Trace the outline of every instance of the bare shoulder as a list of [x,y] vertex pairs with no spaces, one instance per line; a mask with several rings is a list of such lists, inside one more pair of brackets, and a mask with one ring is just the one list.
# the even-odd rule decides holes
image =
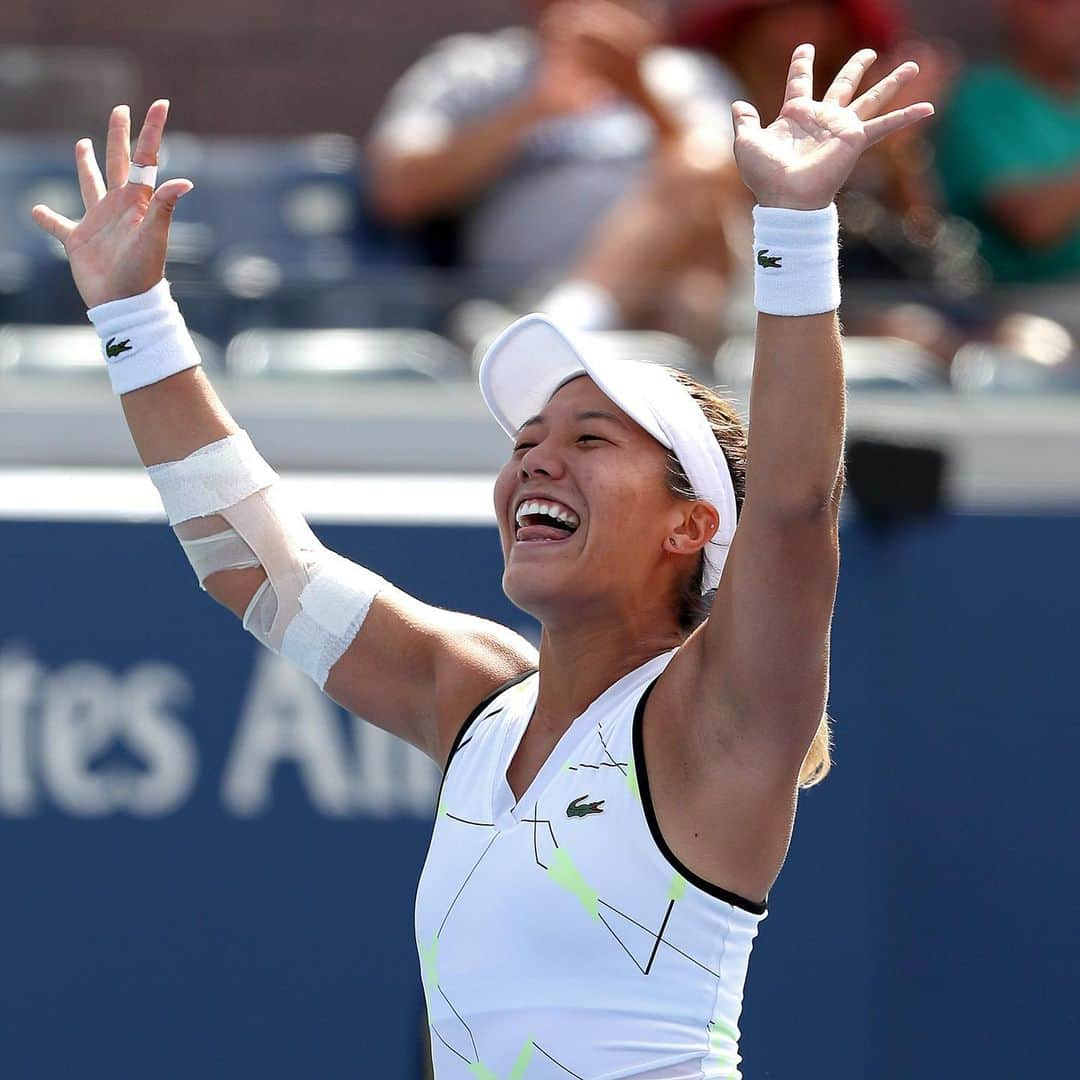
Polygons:
[[396,588],[388,587],[378,596],[354,641],[331,671],[325,689],[332,698],[356,714],[418,747],[443,767],[455,737],[473,708],[503,684],[537,665],[537,652],[525,638],[504,626],[472,615],[431,606]]

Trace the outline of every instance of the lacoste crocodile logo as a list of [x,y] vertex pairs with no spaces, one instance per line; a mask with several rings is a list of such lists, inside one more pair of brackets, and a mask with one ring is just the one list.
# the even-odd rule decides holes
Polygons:
[[570,803],[567,808],[567,815],[569,818],[578,817],[582,817],[603,812],[603,805],[606,800],[600,800],[589,803],[581,802],[589,796],[584,795],[577,798]]
[[106,353],[109,358],[114,358],[126,351],[131,351],[132,347],[128,338],[117,343],[115,338],[110,338],[106,345]]
[[768,254],[768,249],[762,249],[757,252],[757,261],[758,265],[764,268],[782,268],[782,256],[772,256]]

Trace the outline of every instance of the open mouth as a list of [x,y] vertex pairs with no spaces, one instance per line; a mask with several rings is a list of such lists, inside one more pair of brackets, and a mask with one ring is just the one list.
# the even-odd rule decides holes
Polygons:
[[515,538],[517,542],[559,542],[567,540],[579,527],[580,519],[574,511],[562,504],[549,499],[525,499],[518,506],[515,516],[516,529]]

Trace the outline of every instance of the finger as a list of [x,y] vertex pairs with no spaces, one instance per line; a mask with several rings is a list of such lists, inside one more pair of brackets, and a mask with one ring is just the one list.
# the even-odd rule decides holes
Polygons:
[[921,102],[870,120],[864,123],[864,132],[870,145],[878,142],[892,134],[917,122],[933,115],[935,111],[934,106],[928,102]]
[[157,234],[157,238],[162,242],[166,241],[171,220],[179,199],[193,189],[194,185],[190,180],[180,178],[167,181],[158,187],[153,196],[141,225],[140,229],[152,235]]
[[853,98],[858,86],[878,56],[873,49],[863,49],[850,58],[837,75],[824,96],[824,100],[846,107]]
[[108,189],[112,190],[122,186],[126,183],[130,161],[130,108],[126,105],[115,106],[110,116],[106,147],[106,173]]
[[748,132],[756,128],[760,128],[760,117],[756,108],[748,101],[736,100],[731,107],[733,124],[736,136],[743,132]]
[[94,152],[92,141],[88,139],[80,139],[76,145],[76,166],[79,186],[85,210],[89,210],[105,196],[105,185]]
[[166,99],[157,99],[149,108],[139,134],[132,160],[141,165],[158,165],[158,155],[161,145],[170,102]]
[[40,227],[62,243],[66,243],[67,239],[75,228],[77,223],[60,214],[43,204],[33,206],[31,212],[34,222]]
[[813,81],[813,66],[815,54],[815,48],[813,44],[807,43],[799,45],[794,51],[787,78],[787,83],[785,93],[784,104],[799,98],[812,97]]
[[918,63],[911,61],[901,64],[852,103],[851,107],[862,120],[868,120],[882,110],[903,86],[911,82],[919,73]]

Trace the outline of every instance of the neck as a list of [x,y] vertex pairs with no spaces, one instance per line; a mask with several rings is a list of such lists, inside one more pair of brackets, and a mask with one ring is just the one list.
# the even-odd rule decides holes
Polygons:
[[554,732],[561,732],[601,694],[622,677],[656,656],[681,644],[684,637],[665,611],[666,619],[656,613],[635,618],[614,618],[608,621],[560,626],[544,625],[540,649],[540,681],[534,720],[538,727]]
[[1078,73],[1075,66],[1060,64],[1052,54],[1029,43],[1019,42],[1012,51],[1011,58],[1014,65],[1034,82],[1055,94],[1066,97],[1070,97],[1076,94],[1078,85]]

